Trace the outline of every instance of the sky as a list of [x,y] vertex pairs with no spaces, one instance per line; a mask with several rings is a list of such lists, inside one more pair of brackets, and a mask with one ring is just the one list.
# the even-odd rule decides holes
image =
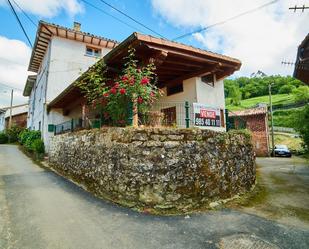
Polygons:
[[[288,7],[309,5],[309,0],[279,0],[275,1],[267,0],[168,0],[104,0],[141,22],[145,25],[168,39],[173,39],[181,35],[231,18],[239,14],[273,1],[273,3],[259,10],[210,28],[202,32],[191,35],[176,41],[237,58],[242,61],[242,68],[232,77],[247,76],[260,70],[269,75],[292,75],[294,67],[281,65],[282,61],[295,62],[297,48],[300,43],[309,32],[309,10],[295,12]],[[11,0],[32,43],[34,43],[36,32],[36,26],[32,24],[16,5],[16,2],[23,10],[36,24],[39,20],[43,20],[71,28],[74,21],[80,22],[82,31],[121,41],[135,31],[156,36],[157,35],[128,19],[98,0]],[[0,107],[8,106],[10,102],[10,90],[14,87],[14,104],[26,103],[28,99],[22,96],[22,92],[27,76],[32,73],[27,71],[32,49],[7,4],[7,0],[0,0]],[[109,14],[107,15],[90,6],[86,2],[96,6]],[[108,16],[112,15],[123,21],[121,22]]]

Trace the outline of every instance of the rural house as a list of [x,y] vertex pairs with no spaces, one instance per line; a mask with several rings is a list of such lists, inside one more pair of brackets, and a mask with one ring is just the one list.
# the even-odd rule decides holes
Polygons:
[[[183,105],[186,100],[190,103],[190,126],[198,126],[218,131],[226,131],[225,124],[224,111],[225,107],[223,79],[233,73],[240,68],[241,64],[239,60],[182,44],[137,33],[134,33],[103,57],[103,60],[109,70],[111,75],[116,71],[122,68],[129,48],[134,48],[137,60],[142,64],[153,62],[156,67],[157,83],[159,88],[163,90],[163,95],[153,107],[165,114],[170,122],[170,125],[174,124],[178,127],[184,127],[184,110]],[[73,81],[62,93],[49,103],[48,107],[52,110],[62,109],[62,114],[74,116],[78,113],[80,117],[85,118],[86,103],[83,94]],[[202,117],[195,117],[201,108],[208,108],[209,112],[214,115],[213,119],[217,119],[214,125],[204,123],[204,125],[197,123],[203,121]]]
[[28,70],[37,73],[28,77],[24,90],[24,96],[29,96],[29,113],[27,127],[34,130],[40,130],[48,152],[49,138],[54,135],[55,126],[60,125],[61,130],[72,130],[72,125],[77,119],[78,126],[82,126],[92,117],[83,95],[75,83],[89,67],[95,64],[99,59],[104,61],[108,69],[108,74],[112,76],[120,72],[129,48],[134,48],[136,52],[136,57],[140,63],[145,64],[152,62],[156,65],[157,84],[164,94],[153,108],[163,113],[168,120],[167,125],[175,125],[179,127],[185,127],[184,106],[186,100],[190,105],[190,126],[197,126],[218,131],[226,131],[224,112],[225,108],[223,79],[231,75],[240,68],[241,62],[236,59],[190,46],[171,41],[137,33],[133,33],[119,45],[115,41],[85,33],[80,31],[80,24],[74,23],[74,29],[70,29],[40,21],[39,26]]
[[54,133],[48,132],[48,124],[54,124],[61,123],[69,118],[57,112],[47,112],[47,105],[56,97],[84,71],[116,46],[118,42],[80,31],[80,23],[74,23],[74,29],[62,27],[61,26],[40,21],[38,26],[35,43],[32,52],[31,58],[29,64],[28,70],[37,74],[35,75],[29,75],[22,95],[29,96],[29,113],[27,123],[28,128],[34,130],[40,130],[45,144],[48,145],[49,136]]
[[246,125],[246,128],[251,131],[252,135],[252,141],[255,152],[257,156],[269,156],[269,141],[268,118],[268,114],[267,107],[256,107],[258,108],[245,109],[245,110],[230,112],[229,116],[233,123],[232,125],[237,128],[242,125],[243,121]]

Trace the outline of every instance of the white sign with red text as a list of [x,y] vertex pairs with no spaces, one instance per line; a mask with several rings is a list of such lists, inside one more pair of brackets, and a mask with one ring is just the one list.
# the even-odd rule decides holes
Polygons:
[[193,103],[194,115],[194,125],[197,126],[204,126],[202,127],[208,126],[215,127],[219,127],[221,126],[220,109],[221,108],[216,108],[208,107],[207,105],[199,103]]

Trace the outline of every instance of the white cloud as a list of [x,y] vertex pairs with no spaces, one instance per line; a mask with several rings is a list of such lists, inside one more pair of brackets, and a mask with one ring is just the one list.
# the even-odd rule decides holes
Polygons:
[[[60,11],[64,11],[73,16],[76,14],[83,12],[83,5],[82,5],[76,0],[13,0],[25,11],[43,17],[50,18],[56,16]],[[0,5],[7,5],[7,0],[0,0]],[[14,3],[12,0],[12,4],[14,5]]]
[[[194,39],[201,43],[204,48],[216,52],[220,52],[237,58],[241,60],[243,64],[239,75],[249,75],[253,72],[260,70],[268,74],[292,74],[293,67],[285,67],[281,65],[281,60],[295,60],[297,47],[308,32],[309,13],[300,11],[295,13],[287,8],[296,5],[303,5],[302,1],[281,0],[274,4],[255,12],[210,29],[204,32],[193,35]],[[243,12],[264,4],[266,0],[253,0],[249,1],[245,0],[193,0],[189,1],[185,0],[152,0],[152,5],[155,11],[167,21],[175,26],[183,28],[184,33],[219,22]]]
[[14,100],[14,104],[18,104],[27,102],[27,98],[22,97],[22,91],[16,89],[23,90],[26,80],[28,74],[27,69],[31,53],[31,48],[27,46],[24,42],[17,40],[9,39],[0,35],[0,94],[0,106],[5,106],[9,105],[10,101],[10,89],[2,85],[5,84],[15,88]]

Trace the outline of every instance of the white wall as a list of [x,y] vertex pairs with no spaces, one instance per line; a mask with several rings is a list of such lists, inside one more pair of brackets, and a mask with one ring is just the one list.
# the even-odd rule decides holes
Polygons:
[[1,113],[0,114],[0,132],[4,130],[5,128],[5,112]]
[[[47,102],[51,101],[56,97],[67,87],[85,71],[100,58],[86,55],[86,44],[84,43],[66,39],[58,37],[54,37],[51,42],[51,53],[49,73],[49,82],[47,92]],[[101,56],[107,54],[110,49],[102,48],[102,52]]]
[[[190,118],[190,127],[194,126],[193,122],[194,116],[192,103],[200,103],[208,105],[210,107],[219,108],[224,110],[225,106],[224,89],[223,80],[217,81],[215,82],[214,87],[210,86],[206,83],[202,82],[200,77],[194,77],[187,80],[183,81],[183,92],[178,93],[168,96],[167,97],[166,91],[166,87],[162,89],[164,94],[159,100],[158,106],[153,109],[158,110],[169,107],[176,106],[176,121],[178,127],[184,127],[184,102],[189,100],[190,106],[189,112]],[[218,131],[226,131],[225,127],[204,127],[207,129]]]
[[[167,95],[167,90],[165,86],[162,90],[163,92],[163,96],[161,96],[159,100],[157,105],[154,106],[152,110],[155,111],[159,111],[166,108],[171,107],[176,107],[176,119],[177,127],[185,127],[185,111],[184,107],[185,101],[188,101],[191,105],[192,106],[192,103],[197,101],[196,90],[196,82],[195,78],[191,78],[184,81],[183,82],[183,92],[178,93],[168,96]],[[193,115],[192,108],[190,108],[190,115],[192,118],[189,119],[193,120]],[[189,125],[192,126],[192,124]]]
[[[203,82],[202,82],[200,77],[197,77],[196,80],[197,103],[200,103],[208,105],[210,107],[219,108],[223,110],[225,109],[224,85],[223,80],[216,81],[214,85],[215,86],[211,86]],[[226,127],[207,127],[207,129],[209,129],[217,131],[226,131]]]
[[[75,41],[57,37],[53,37],[43,60],[42,65],[37,75],[37,79],[29,98],[29,115],[27,127],[35,130],[39,130],[39,123],[41,123],[41,130],[43,139],[46,147],[48,148],[49,140],[53,134],[48,131],[48,124],[53,124],[55,125],[71,119],[73,115],[63,116],[59,110],[52,110],[47,114],[47,105],[65,89],[85,71],[98,60],[98,58],[86,55],[86,43]],[[98,47],[101,48],[102,52],[101,57],[108,53],[110,49]],[[92,45],[88,45],[92,47],[97,47]]]
[[46,95],[48,76],[49,64],[49,60],[51,52],[51,47],[49,44],[49,46],[44,57],[40,68],[38,72],[36,81],[33,87],[29,97],[29,109],[28,113],[29,117],[27,123],[27,128],[34,130],[38,130],[39,128],[39,124],[41,121],[41,127],[42,129],[43,117],[45,110]]

